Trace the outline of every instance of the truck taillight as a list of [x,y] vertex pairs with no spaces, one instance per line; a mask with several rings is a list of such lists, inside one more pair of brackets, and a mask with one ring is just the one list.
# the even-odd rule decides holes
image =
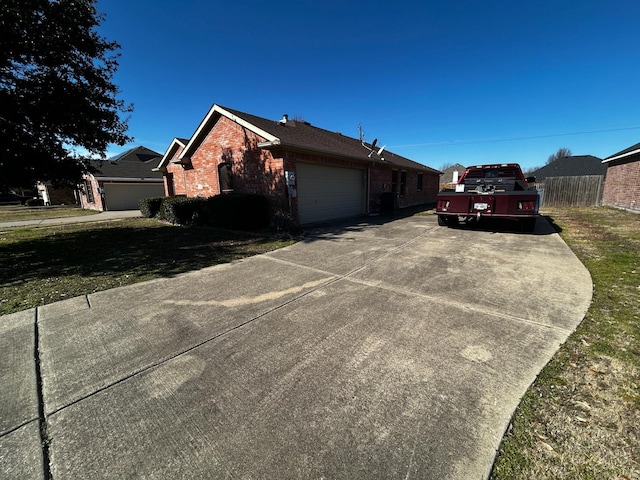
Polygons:
[[446,210],[449,206],[450,205],[450,201],[446,200],[438,200],[437,208],[442,210]]
[[527,201],[518,201],[518,209],[523,210],[534,210],[536,202],[533,200],[529,200]]

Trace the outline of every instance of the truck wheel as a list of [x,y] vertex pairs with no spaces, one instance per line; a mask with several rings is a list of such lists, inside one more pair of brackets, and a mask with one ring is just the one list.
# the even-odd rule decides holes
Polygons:
[[536,223],[536,218],[527,218],[522,220],[521,221],[521,231],[526,232],[530,233],[534,232]]
[[441,226],[446,226],[447,224],[447,219],[445,215],[438,215],[438,225]]

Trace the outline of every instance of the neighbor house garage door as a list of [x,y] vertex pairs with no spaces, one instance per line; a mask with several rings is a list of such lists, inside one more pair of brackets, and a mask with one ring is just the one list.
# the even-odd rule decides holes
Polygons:
[[143,198],[164,196],[164,188],[163,184],[129,184],[108,183],[104,184],[104,191],[106,210],[133,210],[139,208],[139,201]]
[[303,224],[354,216],[364,213],[365,197],[365,189],[364,170],[356,169],[342,168],[313,164],[297,163],[297,181],[299,221]]

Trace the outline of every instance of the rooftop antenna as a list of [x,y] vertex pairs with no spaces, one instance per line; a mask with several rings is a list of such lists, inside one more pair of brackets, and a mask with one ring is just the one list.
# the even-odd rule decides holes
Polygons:
[[378,156],[380,156],[386,147],[386,145],[384,145],[376,151],[375,151],[378,140],[379,139],[375,138],[369,147],[364,141],[364,132],[361,124],[358,125],[360,141],[362,145],[369,150],[368,158],[371,158],[374,153]]

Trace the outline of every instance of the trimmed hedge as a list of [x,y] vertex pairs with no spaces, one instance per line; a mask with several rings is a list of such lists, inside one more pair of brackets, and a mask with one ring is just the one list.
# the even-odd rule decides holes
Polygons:
[[153,218],[159,216],[162,204],[165,198],[166,197],[148,197],[140,200],[139,204],[139,208],[144,218]]
[[270,208],[268,198],[262,195],[252,194],[233,193],[223,195],[213,196],[208,199],[210,219],[214,225],[232,229],[245,230],[257,230],[268,227],[270,223]]
[[195,224],[199,224],[203,223],[203,217],[206,217],[206,209],[207,199],[198,197],[193,198],[183,197],[170,197],[165,199],[162,203],[160,217],[173,224],[189,226]]
[[25,205],[28,206],[44,206],[44,200],[40,198],[32,198],[27,200],[26,199]]
[[204,225],[241,230],[257,230],[268,227],[270,223],[270,207],[268,198],[262,195],[233,193],[231,194],[218,195],[207,198],[168,197],[163,199],[160,210],[160,217],[175,225]]

